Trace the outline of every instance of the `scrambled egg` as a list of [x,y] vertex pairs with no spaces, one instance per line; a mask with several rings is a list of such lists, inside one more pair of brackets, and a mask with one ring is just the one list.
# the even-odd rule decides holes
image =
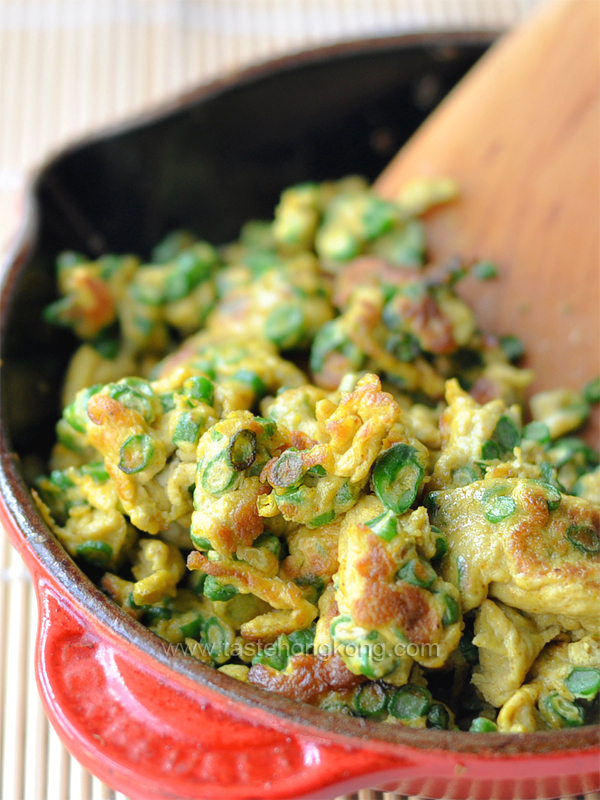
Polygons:
[[428,265],[422,213],[457,194],[453,182],[442,179],[413,182],[393,203],[378,199],[358,177],[331,183],[307,183],[284,191],[272,222],[247,222],[237,242],[217,248],[182,231],[168,235],[145,264],[135,256],[104,256],[94,262],[73,252],[59,256],[59,299],[47,309],[47,319],[70,328],[81,341],[67,373],[50,474],[39,478],[33,490],[44,519],[67,551],[124,611],[181,651],[236,678],[328,710],[418,728],[521,732],[586,724],[597,717],[600,682],[600,470],[598,454],[574,434],[599,398],[597,380],[580,390],[559,389],[534,396],[528,425],[521,395],[533,376],[516,363],[523,353],[518,339],[481,333],[470,308],[455,292],[456,282],[468,276],[494,277],[490,264]]

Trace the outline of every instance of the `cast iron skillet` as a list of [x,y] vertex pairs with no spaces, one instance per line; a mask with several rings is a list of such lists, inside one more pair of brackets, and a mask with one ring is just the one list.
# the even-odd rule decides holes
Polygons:
[[[435,797],[548,796],[597,790],[598,726],[522,736],[412,730],[329,714],[235,681],[183,655],[169,655],[161,640],[114,605],[83,574],[53,538],[32,501],[25,479],[27,466],[47,457],[58,416],[61,377],[76,344],[73,337],[42,322],[42,308],[56,296],[54,269],[56,254],[67,248],[95,256],[108,252],[145,254],[169,230],[184,227],[217,244],[232,240],[248,218],[269,217],[282,189],[299,181],[334,179],[353,172],[374,179],[405,140],[490,43],[492,37],[479,34],[409,36],[342,44],[281,59],[206,86],[128,125],[110,130],[63,151],[39,171],[29,190],[22,229],[3,272],[0,331],[0,483],[7,529],[35,576],[41,610],[38,677],[46,709],[67,745],[87,767],[118,788],[138,797],[318,797],[370,785]],[[175,752],[188,752],[201,741],[204,755],[174,774],[172,762],[156,755],[157,740]],[[105,726],[112,702],[125,735]],[[147,743],[142,755],[131,747],[136,736]],[[249,746],[257,749],[250,765],[247,758]],[[95,680],[100,698],[91,700]]]

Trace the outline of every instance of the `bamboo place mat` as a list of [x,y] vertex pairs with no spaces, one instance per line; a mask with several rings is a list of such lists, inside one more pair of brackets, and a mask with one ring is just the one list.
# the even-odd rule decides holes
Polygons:
[[[0,250],[7,245],[18,224],[23,189],[31,168],[68,141],[98,127],[133,114],[183,90],[240,67],[279,54],[344,39],[429,30],[498,30],[512,26],[545,0],[0,0]],[[0,532],[0,799],[14,800],[127,800],[94,778],[69,756],[45,718],[35,685],[33,661],[37,615],[32,583],[20,559]],[[368,800],[394,797],[364,790],[353,797]]]

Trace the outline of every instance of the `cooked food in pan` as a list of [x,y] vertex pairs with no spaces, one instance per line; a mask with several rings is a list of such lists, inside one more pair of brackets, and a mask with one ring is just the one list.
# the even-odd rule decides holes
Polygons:
[[60,298],[47,309],[47,320],[69,327],[82,342],[70,364],[49,474],[36,480],[35,496],[49,526],[67,551],[123,610],[163,638],[168,651],[194,657],[237,679],[331,711],[421,728],[522,732],[582,725],[597,720],[600,683],[600,471],[598,454],[576,435],[600,396],[599,382],[536,394],[525,410],[522,395],[533,376],[517,365],[524,352],[518,338],[484,333],[455,289],[460,280],[495,280],[495,264],[428,264],[423,215],[431,206],[454,199],[456,188],[450,179],[422,180],[405,187],[394,204],[378,198],[360,177],[294,187],[283,192],[272,222],[249,221],[234,244],[216,247],[183,231],[167,235],[147,261],[135,256],[62,254],[57,262]]

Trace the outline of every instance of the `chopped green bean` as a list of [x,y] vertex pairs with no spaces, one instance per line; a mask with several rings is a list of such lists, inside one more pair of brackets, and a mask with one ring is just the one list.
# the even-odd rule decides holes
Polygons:
[[481,452],[483,461],[488,461],[497,460],[501,458],[501,451],[499,445],[495,441],[489,440],[482,444],[482,448]]
[[222,453],[204,466],[202,470],[201,484],[203,489],[214,496],[220,496],[230,489],[233,485],[237,477],[236,473],[225,459],[225,455]]
[[190,412],[183,412],[179,417],[174,431],[172,440],[175,445],[182,443],[188,443],[193,444],[198,440],[200,431],[200,423],[195,420]]
[[446,707],[441,703],[433,703],[427,714],[426,727],[441,730],[448,730],[450,723],[450,714]]
[[460,618],[460,607],[457,601],[450,595],[446,593],[441,593],[445,608],[442,619],[442,625],[446,627],[458,622]]
[[520,442],[521,435],[517,426],[509,417],[502,415],[498,420],[491,439],[496,442],[503,452],[511,452]]
[[120,452],[119,469],[126,474],[135,474],[140,472],[147,468],[154,454],[154,449],[151,438],[146,434],[136,434],[131,436],[121,445]]
[[113,548],[107,543],[99,541],[87,541],[77,546],[76,553],[78,557],[97,567],[104,567],[110,562],[113,556]]
[[546,423],[539,421],[533,421],[524,427],[522,437],[524,439],[537,442],[546,448],[551,442],[551,438],[550,431]]
[[463,465],[452,470],[452,480],[454,485],[459,487],[468,485],[480,479],[480,475],[477,474],[474,468],[468,465]]
[[92,462],[81,467],[81,471],[83,475],[87,475],[92,478],[95,483],[103,483],[109,480],[109,474],[104,463],[105,462]]
[[184,623],[180,627],[180,631],[183,636],[187,638],[197,639],[201,636],[204,620],[201,614],[197,614],[194,618]]
[[385,690],[380,684],[373,682],[368,682],[361,685],[356,691],[353,702],[354,709],[359,716],[371,718],[381,718],[385,715],[388,699]]
[[288,449],[280,456],[271,468],[269,472],[269,483],[276,488],[288,488],[297,485],[302,477],[304,468],[302,458],[298,451],[294,449]]
[[285,670],[289,660],[290,650],[289,639],[285,634],[281,634],[274,643],[268,645],[260,652],[255,655],[252,660],[252,664],[262,664],[277,670],[281,671]]
[[591,527],[575,525],[568,528],[566,532],[566,537],[578,550],[587,555],[591,555],[600,552],[600,534]]
[[478,717],[473,720],[469,729],[470,732],[480,733],[497,732],[498,730],[496,723],[486,717]]
[[162,620],[169,620],[174,616],[171,608],[160,605],[145,606],[144,614],[149,625],[155,624]]
[[[205,551],[214,550],[210,542],[207,538],[196,535],[191,529],[190,533],[190,537],[194,545],[198,550]],[[200,573],[193,573],[196,574],[202,574]]]
[[[190,572],[188,579],[188,584],[192,592],[198,596],[202,596],[204,594],[203,590],[207,575],[198,570],[195,570]],[[197,549],[212,549],[209,544],[208,548],[200,547]],[[193,534],[190,534],[193,542],[196,545]],[[203,541],[207,543],[207,540]]]
[[302,589],[305,597],[310,602],[316,605],[321,595],[325,589],[325,582],[321,577],[314,575],[304,576],[295,579],[294,583]]
[[548,482],[536,479],[531,479],[530,483],[541,488],[547,503],[549,511],[554,511],[560,506],[562,495],[558,488],[549,483]]
[[378,536],[388,542],[395,538],[398,534],[397,517],[394,511],[388,509],[373,519],[365,523],[370,530]]
[[214,403],[215,388],[213,382],[208,378],[204,376],[193,376],[185,381],[183,387],[184,394],[191,398],[198,400],[212,407]]
[[232,469],[237,472],[241,472],[247,469],[253,464],[256,457],[257,441],[256,435],[253,431],[246,429],[242,429],[233,436],[229,444],[227,454],[228,462]]
[[324,526],[330,524],[335,519],[336,515],[335,511],[332,509],[318,516],[307,522],[307,526],[311,528],[315,528]]
[[416,449],[409,445],[397,443],[393,445],[381,455],[377,459],[374,465],[372,476],[375,493],[384,505],[398,513],[402,513],[408,509],[414,501],[424,476],[423,466],[419,463]]
[[515,513],[517,509],[517,505],[515,501],[512,497],[504,496],[498,496],[490,503],[485,512],[485,517],[489,522],[496,523],[503,521]]
[[238,589],[234,586],[230,584],[223,584],[216,578],[214,576],[208,575],[204,583],[203,591],[205,596],[212,601],[220,601],[225,602],[235,596],[239,593]]
[[215,616],[208,618],[204,624],[202,630],[202,641],[211,657],[218,663],[222,663],[229,658],[234,639],[234,634],[230,627],[220,620]]
[[282,551],[281,541],[277,536],[263,531],[254,541],[252,546],[256,548],[264,548],[279,559]]
[[595,668],[575,667],[569,674],[565,680],[565,684],[567,688],[575,697],[582,698],[586,700],[593,700],[600,690],[600,670]]
[[94,385],[94,386],[81,390],[76,396],[74,401],[65,408],[63,412],[63,418],[76,432],[85,433],[87,429],[88,417],[87,409],[90,398],[102,389],[102,385]]
[[582,708],[577,704],[566,699],[556,692],[553,692],[541,698],[538,704],[540,713],[543,719],[555,728],[572,727],[579,727],[585,723],[585,716]]
[[428,689],[410,683],[394,691],[390,699],[388,706],[390,714],[394,717],[403,720],[412,721],[427,715],[431,709],[432,701],[432,696]]
[[308,654],[313,652],[314,647],[315,629],[315,625],[308,628],[292,632],[288,636],[291,655],[304,654]]
[[414,558],[406,562],[397,572],[397,579],[421,588],[429,588],[437,577],[437,574],[428,562],[420,558]]

